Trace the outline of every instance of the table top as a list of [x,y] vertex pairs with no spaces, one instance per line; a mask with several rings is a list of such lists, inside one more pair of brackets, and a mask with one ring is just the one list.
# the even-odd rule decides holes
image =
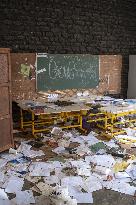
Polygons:
[[25,110],[28,110],[35,113],[35,115],[44,114],[55,114],[65,112],[65,113],[72,112],[87,111],[91,108],[90,107],[88,104],[94,105],[98,104],[101,106],[100,111],[105,113],[115,114],[127,112],[136,111],[136,100],[132,103],[128,102],[133,100],[127,100],[110,98],[110,97],[101,96],[97,96],[79,97],[73,97],[75,96],[67,98],[66,97],[62,99],[58,99],[56,100],[63,101],[71,102],[75,103],[67,106],[59,106],[55,104],[54,105],[54,101],[48,101],[44,99],[39,98],[32,101],[33,100],[27,100],[17,101],[19,107]]
[[18,101],[18,104],[21,109],[26,110],[33,112],[34,112],[35,115],[46,114],[55,114],[55,113],[57,114],[65,112],[66,113],[75,112],[86,111],[90,109],[90,107],[84,104],[74,104],[67,106],[56,106],[55,104],[51,103],[43,103],[36,101],[32,101],[26,100],[24,101]]
[[106,107],[102,107],[101,110],[103,112],[105,112],[115,114],[123,113],[127,112],[131,112],[136,111],[136,104],[132,105],[126,106],[121,106],[111,105]]

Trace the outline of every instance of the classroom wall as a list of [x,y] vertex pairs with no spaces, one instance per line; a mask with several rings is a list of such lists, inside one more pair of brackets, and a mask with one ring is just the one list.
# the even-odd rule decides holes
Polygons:
[[108,1],[104,0],[51,0],[30,0],[32,1],[25,0],[21,1],[15,0],[7,1],[9,0],[1,0],[0,5],[0,22],[1,26],[0,35],[0,47],[8,47],[12,49],[12,52],[30,52],[67,53],[112,54],[121,54],[123,57],[123,62],[121,78],[121,93],[126,94],[127,88],[128,66],[128,54],[136,54],[136,0],[112,0]]
[[[33,99],[38,97],[39,96],[36,91],[36,81],[35,79],[36,75],[35,70],[36,54],[34,53],[12,53],[11,56],[11,63],[12,73],[11,71],[12,77],[12,95],[13,101],[25,99]],[[121,80],[122,60],[122,56],[120,55],[100,55],[100,81],[99,86],[95,89],[88,89],[89,92],[93,94],[102,94],[102,95],[108,92],[108,93],[113,94],[119,94],[121,89]],[[22,65],[26,65],[30,66],[30,72],[29,76],[25,75],[22,71],[21,69]],[[76,93],[80,90],[73,89],[71,90],[67,90],[63,91],[69,96],[71,96]],[[52,91],[48,91],[49,94]]]

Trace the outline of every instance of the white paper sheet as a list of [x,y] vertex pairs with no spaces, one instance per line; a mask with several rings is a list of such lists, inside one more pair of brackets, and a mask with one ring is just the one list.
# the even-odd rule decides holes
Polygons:
[[132,141],[130,140],[136,140],[136,137],[135,136],[125,135],[119,135],[115,137],[117,138],[115,139],[124,139]]
[[136,136],[136,130],[135,130],[131,128],[124,128],[124,130],[126,130],[127,135],[130,136]]
[[87,167],[83,167],[81,168],[77,168],[77,174],[80,176],[84,176],[88,177],[91,176],[91,172],[90,169],[86,168]]
[[68,147],[70,143],[68,140],[62,139],[58,141],[58,146],[61,147]]
[[74,167],[81,168],[83,167],[90,168],[89,162],[88,164],[86,161],[82,160],[72,160],[71,162],[70,160],[70,164]]
[[0,159],[0,170],[2,168],[7,164],[7,160],[3,159]]
[[121,193],[122,193],[134,196],[136,189],[136,187],[132,186],[129,185],[131,184],[126,183],[124,178],[123,180],[120,179],[116,179],[118,180],[113,180],[109,182],[103,182],[103,186],[108,189],[109,189],[120,192]]
[[108,168],[112,168],[115,163],[115,162],[114,158],[110,155],[103,154],[105,155],[101,155],[87,156],[85,158],[85,162],[86,160],[89,164],[91,162],[97,165],[103,166]]
[[80,193],[82,194],[77,194],[73,196],[77,201],[77,203],[89,203],[87,204],[93,203],[93,198],[91,193]]
[[0,182],[3,182],[4,180],[4,175],[5,177],[4,172],[1,171],[0,174]]
[[78,176],[68,176],[70,177],[66,177],[62,179],[61,180],[61,185],[64,186],[78,186],[78,185],[82,186],[83,182],[83,181],[82,177]]
[[33,192],[31,190],[27,190],[25,191],[20,191],[16,192],[16,197],[13,199],[11,200],[14,202],[18,205],[25,205],[34,204],[35,202],[34,195],[33,197]]
[[53,175],[52,176],[46,177],[44,177],[44,180],[46,184],[52,184],[57,183],[55,184],[59,183],[60,185],[60,180],[57,176]]
[[79,136],[83,139],[84,139],[85,142],[88,142],[89,145],[93,145],[101,141],[97,139],[94,135],[90,133],[88,136]]
[[62,129],[58,127],[54,127],[51,131],[51,134],[58,135],[59,135],[59,134],[62,130]]
[[90,147],[88,147],[83,144],[78,147],[77,148],[76,153],[80,156],[82,156],[86,154],[91,154],[92,153],[90,149],[88,148]]
[[54,153],[58,154],[66,152],[65,148],[63,147],[58,147],[52,150]]
[[22,163],[18,164],[14,167],[14,169],[13,170],[17,172],[28,171],[28,165],[29,167],[30,163],[26,163],[20,164]]
[[75,142],[80,143],[78,144],[84,143],[84,138],[83,140],[82,136],[78,136],[80,135],[76,136],[74,138],[74,136],[70,138],[69,142],[70,141],[71,142]]
[[125,172],[117,172],[119,173],[115,173],[115,178],[117,179],[130,178],[130,175]]
[[0,187],[0,199],[5,199],[3,200],[8,199],[8,197],[4,190],[5,189],[1,189]]
[[22,174],[16,172],[16,171],[9,169],[7,172],[8,176],[11,177],[22,177]]
[[31,149],[32,146],[24,143],[25,142],[21,143],[21,144],[17,150],[17,151],[21,153],[25,156],[27,157],[34,158],[36,157],[45,155],[43,151],[41,150],[38,151],[32,150]]
[[5,153],[1,155],[2,158],[8,161],[14,160],[22,157],[23,155],[21,153],[15,154],[17,155],[13,154]]
[[84,184],[83,185],[84,190],[88,192],[89,193],[93,193],[91,192],[96,191],[102,189],[102,185],[101,180],[97,178],[98,177],[91,175],[93,176],[91,176],[84,180]]
[[130,164],[125,171],[126,171],[129,176],[134,180],[136,179],[136,165],[132,164]]
[[66,177],[66,174],[62,172],[62,168],[55,168],[55,174],[61,181],[61,179]]
[[30,174],[28,175],[33,176],[50,176],[50,172],[52,171],[52,168],[50,164],[49,163],[41,162],[35,162],[31,164],[29,168]]
[[24,179],[23,178],[15,177],[14,176],[10,178],[5,183],[3,186],[5,186],[5,192],[10,193],[18,193],[16,192],[21,191],[24,183]]
[[119,147],[115,142],[113,139],[107,142],[102,142],[109,147],[114,148],[112,147],[118,148]]
[[57,161],[50,161],[52,162],[48,161],[50,165],[49,164],[50,168],[54,169],[57,168],[61,168],[62,166],[61,162]]
[[22,154],[24,154],[24,156],[32,158],[39,157],[45,155],[43,151],[42,150],[36,151],[32,150],[28,150]]
[[18,205],[16,204],[10,200],[7,199],[5,200],[0,199],[0,205]]
[[76,202],[79,203],[93,203],[93,200],[92,193],[84,193],[75,189],[74,187],[72,188],[71,186],[69,189],[69,195],[78,201]]

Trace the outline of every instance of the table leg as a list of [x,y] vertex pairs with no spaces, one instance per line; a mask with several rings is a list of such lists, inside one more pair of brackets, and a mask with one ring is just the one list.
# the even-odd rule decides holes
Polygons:
[[32,111],[32,134],[33,136],[35,132],[34,119],[34,113]]
[[21,118],[20,119],[21,127],[22,131],[24,128],[23,124],[24,126],[23,119],[23,111],[20,107],[20,112]]

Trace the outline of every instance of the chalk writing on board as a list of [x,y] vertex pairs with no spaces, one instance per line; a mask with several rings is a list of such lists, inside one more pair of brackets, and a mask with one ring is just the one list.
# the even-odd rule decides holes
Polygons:
[[[92,80],[97,81],[97,77],[96,72],[93,68],[93,67],[86,68],[86,70],[79,68],[81,69],[76,68],[76,65],[74,64],[72,65],[68,65],[58,66],[56,62],[54,61],[50,61],[49,64],[49,68],[48,72],[49,70],[48,76],[49,74],[50,79],[54,80],[55,79],[60,79],[64,78],[68,80],[72,80],[77,77],[81,79],[80,80],[84,82],[88,79],[89,80],[94,79]],[[70,64],[70,62],[68,63]]]
[[72,80],[77,77],[78,77],[83,81],[85,81],[87,79],[92,80],[90,79],[95,79],[93,80],[97,81],[96,72],[93,70],[89,70],[91,71],[87,70],[86,71],[79,69],[81,70],[79,70],[72,68],[72,71],[68,66],[67,68],[63,67],[64,68],[60,67],[57,67],[51,68],[49,63],[49,71],[48,76],[49,74],[50,79],[54,80],[55,79],[59,79],[63,78],[67,79]]
[[44,72],[45,70],[46,72],[46,68],[42,68],[44,69],[41,69],[35,72],[37,72],[37,74]]

